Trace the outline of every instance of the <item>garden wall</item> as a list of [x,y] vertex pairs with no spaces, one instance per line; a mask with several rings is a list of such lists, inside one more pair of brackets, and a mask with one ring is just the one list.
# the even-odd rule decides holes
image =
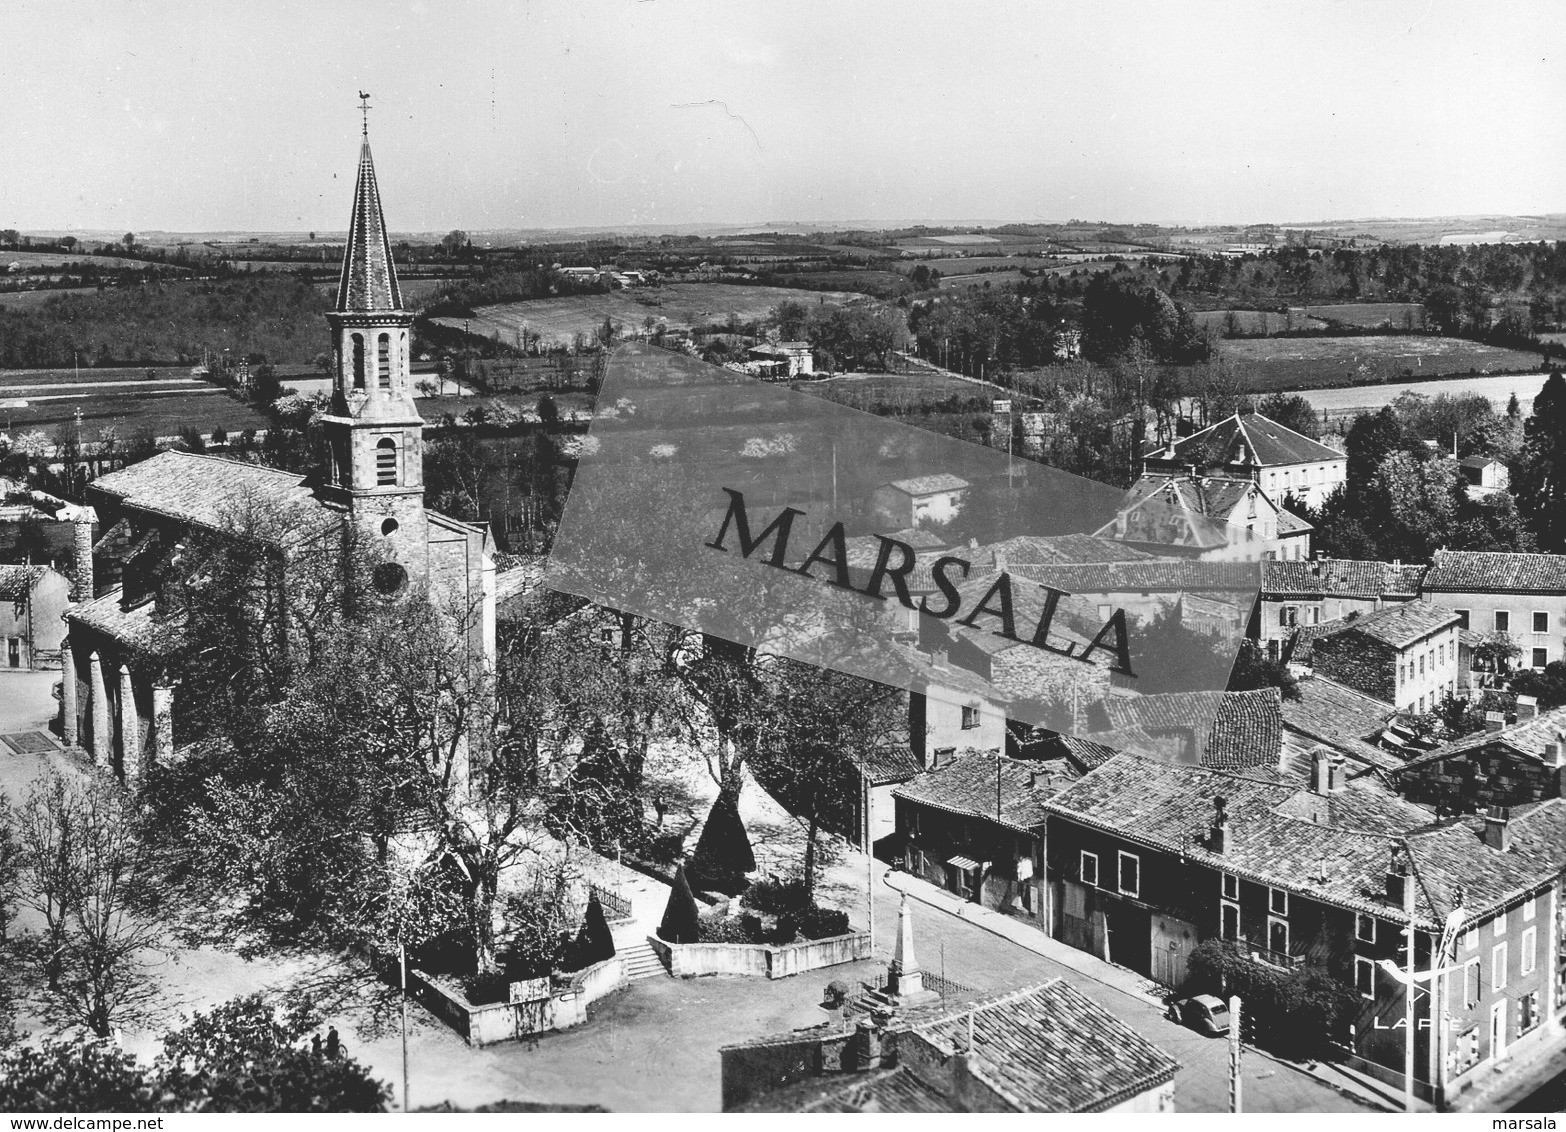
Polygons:
[[761,976],[776,979],[836,965],[871,958],[871,941],[868,933],[858,932],[840,936],[781,945],[759,945],[719,943],[671,944],[654,935],[647,936],[648,942],[674,976],[687,978],[711,975]]
[[569,1028],[586,1022],[589,1004],[627,984],[622,960],[617,955],[573,974],[568,984],[537,1000],[473,1005],[458,990],[442,985],[423,972],[412,968],[408,970],[408,987],[414,998],[449,1025],[472,1046],[484,1046],[549,1031]]

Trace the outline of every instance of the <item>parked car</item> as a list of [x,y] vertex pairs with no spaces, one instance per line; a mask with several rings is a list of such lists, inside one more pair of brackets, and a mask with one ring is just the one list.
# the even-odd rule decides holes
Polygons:
[[1170,1007],[1175,1020],[1201,1033],[1211,1036],[1223,1036],[1228,1034],[1230,1029],[1230,1017],[1228,1007],[1222,999],[1213,995],[1200,995],[1176,1001]]

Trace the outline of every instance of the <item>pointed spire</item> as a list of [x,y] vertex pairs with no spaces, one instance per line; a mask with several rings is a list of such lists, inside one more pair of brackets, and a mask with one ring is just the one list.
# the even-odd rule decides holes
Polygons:
[[898,932],[894,956],[889,973],[889,990],[900,996],[918,995],[923,989],[923,977],[914,953],[913,932],[911,913],[906,892],[901,895],[898,918]]
[[402,301],[378,190],[367,133],[362,143],[354,201],[336,305],[337,313],[397,311],[402,310]]

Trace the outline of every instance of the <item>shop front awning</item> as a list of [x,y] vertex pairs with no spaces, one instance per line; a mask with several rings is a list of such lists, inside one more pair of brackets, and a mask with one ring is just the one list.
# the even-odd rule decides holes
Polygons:
[[948,859],[947,863],[960,869],[966,871],[976,869],[980,867],[980,862],[967,857],[959,855],[956,855]]

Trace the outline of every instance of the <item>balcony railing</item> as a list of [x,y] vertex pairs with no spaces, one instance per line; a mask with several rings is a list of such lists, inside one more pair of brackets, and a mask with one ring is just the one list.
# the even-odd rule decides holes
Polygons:
[[1277,951],[1242,941],[1238,944],[1241,950],[1249,954],[1253,959],[1271,966],[1283,969],[1294,969],[1302,963],[1300,957]]

